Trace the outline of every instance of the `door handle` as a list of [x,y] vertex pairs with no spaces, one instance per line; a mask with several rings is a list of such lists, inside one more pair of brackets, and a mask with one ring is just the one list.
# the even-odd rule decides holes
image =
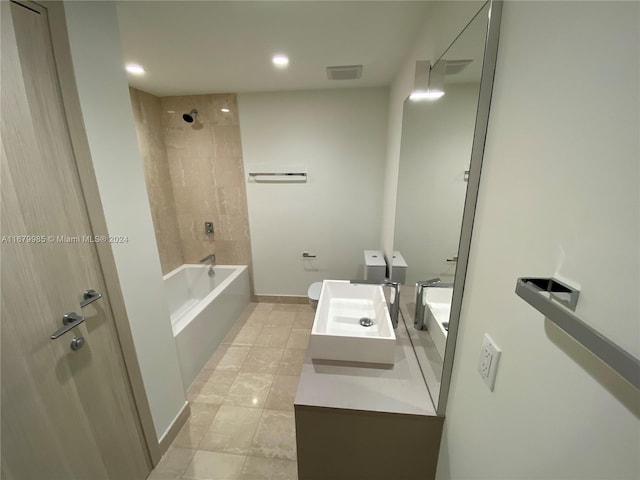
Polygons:
[[50,337],[50,339],[54,340],[58,338],[79,325],[85,321],[85,317],[74,312],[68,312],[63,315],[63,327],[54,332]]
[[88,305],[101,298],[102,298],[102,294],[101,294],[95,290],[91,289],[89,289],[84,292],[83,297],[83,301],[80,302],[80,307],[83,308]]

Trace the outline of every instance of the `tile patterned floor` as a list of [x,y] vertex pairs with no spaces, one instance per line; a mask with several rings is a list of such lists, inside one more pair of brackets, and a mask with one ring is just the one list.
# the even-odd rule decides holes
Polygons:
[[293,403],[315,312],[307,305],[261,303],[250,305],[251,314],[242,316],[195,380],[187,394],[191,407],[191,416],[165,455],[151,474],[148,480],[297,480],[297,471]]

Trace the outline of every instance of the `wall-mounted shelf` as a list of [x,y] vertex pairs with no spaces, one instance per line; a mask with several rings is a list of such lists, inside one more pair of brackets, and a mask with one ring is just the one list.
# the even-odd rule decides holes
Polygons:
[[553,278],[536,278],[522,277],[517,280],[515,293],[519,296],[598,357],[625,379],[640,390],[640,360],[629,353],[585,323],[561,305],[561,303],[572,309],[576,307],[580,291]]

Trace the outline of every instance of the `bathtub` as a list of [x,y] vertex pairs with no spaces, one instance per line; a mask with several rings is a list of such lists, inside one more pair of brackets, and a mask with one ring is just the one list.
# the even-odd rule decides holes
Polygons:
[[247,266],[214,266],[215,275],[211,277],[207,274],[210,266],[185,264],[164,276],[164,287],[170,313],[184,387],[187,389],[239,317],[250,301],[249,275]]

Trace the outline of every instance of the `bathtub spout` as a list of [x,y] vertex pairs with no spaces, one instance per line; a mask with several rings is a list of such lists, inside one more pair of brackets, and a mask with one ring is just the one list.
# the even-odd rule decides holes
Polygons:
[[211,278],[215,275],[214,264],[216,260],[216,256],[215,254],[211,254],[206,257],[200,260],[200,263],[209,262],[209,267],[208,274]]
[[216,259],[216,255],[215,254],[211,254],[207,256],[199,261],[200,263],[209,262],[212,264],[214,263]]

